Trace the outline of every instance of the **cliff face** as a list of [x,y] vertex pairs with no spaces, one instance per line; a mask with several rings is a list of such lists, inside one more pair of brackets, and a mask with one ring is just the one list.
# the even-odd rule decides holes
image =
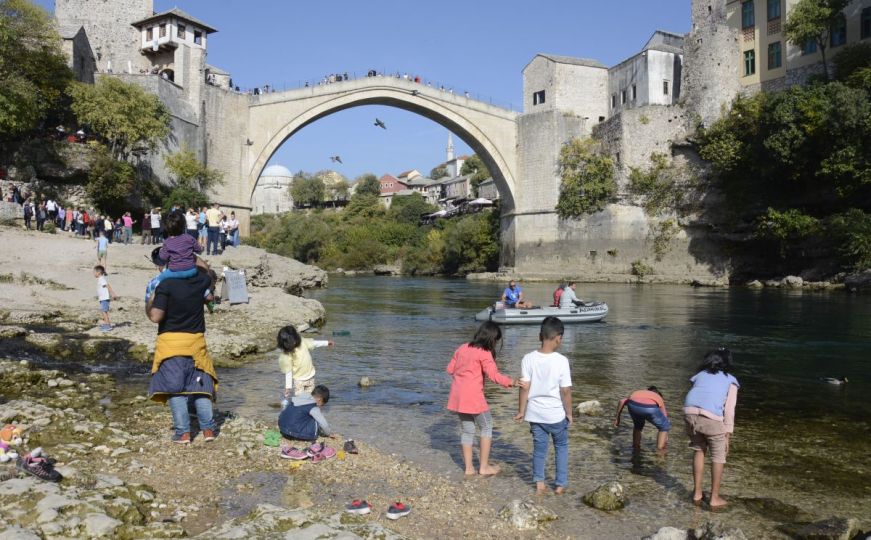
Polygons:
[[13,185],[25,194],[35,194],[55,198],[69,204],[78,205],[87,204],[84,188],[93,154],[93,149],[86,144],[56,141],[48,139],[31,139],[3,149],[0,159],[0,170],[5,171],[6,175],[0,175],[0,184],[5,200]]

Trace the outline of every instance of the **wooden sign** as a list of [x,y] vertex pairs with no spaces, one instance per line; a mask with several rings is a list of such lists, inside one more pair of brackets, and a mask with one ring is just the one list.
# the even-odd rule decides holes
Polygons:
[[223,271],[224,280],[222,287],[221,297],[223,301],[227,301],[231,305],[245,303],[249,303],[249,297],[246,284],[244,271],[240,270],[228,270]]

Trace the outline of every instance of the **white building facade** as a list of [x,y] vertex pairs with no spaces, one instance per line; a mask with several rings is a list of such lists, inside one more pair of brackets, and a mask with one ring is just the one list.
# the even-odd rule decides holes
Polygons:
[[293,200],[290,189],[293,179],[293,175],[288,168],[279,165],[272,165],[263,170],[251,199],[252,215],[263,214],[278,214],[291,211],[293,207]]

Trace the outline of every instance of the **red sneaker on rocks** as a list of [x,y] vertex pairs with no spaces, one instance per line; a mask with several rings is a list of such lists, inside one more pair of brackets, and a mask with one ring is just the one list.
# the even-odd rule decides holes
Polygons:
[[408,515],[411,511],[411,507],[400,502],[396,502],[390,506],[386,514],[387,519],[395,520]]
[[210,442],[215,440],[216,436],[216,434],[214,430],[208,429],[206,429],[202,431],[204,442]]
[[191,440],[190,432],[186,432],[180,435],[174,435],[172,439],[173,443],[184,445],[190,444]]

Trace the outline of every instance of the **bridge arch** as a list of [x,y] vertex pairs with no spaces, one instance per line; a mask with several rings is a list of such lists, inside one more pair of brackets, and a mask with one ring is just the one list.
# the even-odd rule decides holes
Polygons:
[[384,76],[274,94],[267,94],[254,98],[249,108],[249,164],[246,189],[249,201],[260,175],[278,148],[304,127],[322,118],[347,109],[368,105],[381,105],[394,107],[414,113],[436,122],[454,133],[474,150],[487,166],[500,192],[503,213],[511,212],[515,207],[516,127],[517,113],[407,81]]

